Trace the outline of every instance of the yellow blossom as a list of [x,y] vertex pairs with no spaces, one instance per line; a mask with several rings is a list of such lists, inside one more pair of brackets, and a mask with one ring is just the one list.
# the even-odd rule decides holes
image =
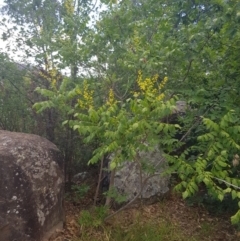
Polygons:
[[154,87],[157,80],[158,79],[158,75],[155,75],[151,78],[147,78],[143,80],[142,77],[142,72],[140,71],[138,71],[138,76],[137,81],[138,85],[142,92],[146,92],[148,91],[154,93],[158,92],[157,91],[156,87],[155,89]]
[[160,83],[159,88],[160,89],[162,89],[164,87],[168,80],[168,77],[164,77],[163,81]]
[[53,79],[51,83],[52,87],[55,87],[56,85],[56,81],[57,83],[56,79]]
[[136,98],[141,94],[138,92],[133,92],[133,96]]
[[133,92],[133,97],[137,97],[141,94],[149,96],[155,96],[156,100],[160,101],[164,99],[165,96],[163,92],[162,94],[161,91],[164,87],[168,80],[167,76],[166,78],[165,76],[164,78],[158,86],[157,83],[157,82],[159,78],[159,75],[157,74],[150,78],[150,77],[143,79],[141,70],[138,71],[138,76],[136,81],[140,90],[140,92]]
[[81,89],[79,88],[78,88],[75,90],[78,95],[81,95],[82,93]]
[[83,90],[82,90],[79,88],[76,89],[76,93],[80,95],[81,98],[78,99],[78,104],[80,108],[85,109],[93,108],[93,91],[91,90],[89,90],[89,86],[87,82],[88,81],[84,81],[83,86]]
[[72,15],[74,12],[74,5],[73,0],[65,0],[64,5],[65,8],[68,15]]
[[85,106],[82,100],[80,99],[78,99],[78,104],[81,109],[84,109],[85,107]]
[[156,100],[160,101],[164,99],[165,96],[164,93],[161,93],[161,94],[157,96]]
[[61,76],[57,70],[57,69],[53,67],[54,68],[49,69],[51,68],[49,66],[48,70],[44,71],[40,71],[39,74],[42,77],[46,80],[50,82],[52,88],[56,88],[56,84],[57,82],[61,77]]
[[136,29],[134,30],[133,39],[134,47],[138,48],[140,44],[140,40],[138,31]]
[[108,105],[113,105],[115,102],[114,92],[112,88],[110,88],[109,93],[108,99],[107,102]]

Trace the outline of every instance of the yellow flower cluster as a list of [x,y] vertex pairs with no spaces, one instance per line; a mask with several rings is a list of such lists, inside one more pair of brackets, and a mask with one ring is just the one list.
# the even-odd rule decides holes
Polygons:
[[60,76],[56,68],[55,69],[54,67],[50,69],[48,68],[50,70],[46,71],[41,71],[40,70],[39,75],[51,83],[51,87],[54,88],[56,88],[56,84],[59,79],[61,75]]
[[162,89],[164,87],[168,80],[168,77],[164,77],[163,81],[160,83],[159,88],[160,89]]
[[111,105],[110,106],[114,104],[116,100],[115,101],[114,92],[112,88],[110,88],[107,102],[107,105]]
[[58,76],[58,72],[56,68],[51,68],[53,69],[49,70],[49,74],[51,77],[51,83],[52,87],[55,87],[58,80],[59,80]]
[[133,96],[136,98],[141,94],[138,92],[133,92]]
[[140,71],[138,71],[138,74],[137,83],[141,91],[144,92],[150,91],[154,93],[158,92],[156,91],[158,90],[154,87],[156,82],[157,82],[158,76],[159,75],[155,75],[151,78],[147,78],[143,80],[142,76],[142,72]]
[[[159,90],[163,89],[163,88],[166,84],[168,80],[167,76],[166,78],[165,76],[163,80],[159,85]],[[163,100],[165,96],[164,93],[162,93],[158,96],[157,97],[158,102],[159,101]]]
[[76,89],[76,93],[80,95],[81,95],[82,98],[80,99],[78,99],[78,106],[79,104],[80,108],[85,109],[93,108],[93,91],[91,90],[89,90],[89,86],[87,82],[88,81],[84,81],[83,88],[83,90],[79,89],[80,88]]
[[[138,76],[136,81],[141,91],[142,92],[134,92],[133,95],[136,99],[141,93],[144,94],[153,94],[156,96],[156,100],[160,100],[159,101],[163,99],[165,95],[161,91],[169,79],[167,77],[164,77],[163,81],[157,86],[157,84],[156,84],[159,77],[157,74],[155,75],[151,78],[147,78],[143,79],[142,75],[142,71],[139,70],[138,72]],[[159,95],[157,94],[160,93]]]
[[48,73],[46,73],[42,71],[41,72],[40,70],[39,75],[50,82],[51,80],[51,78],[46,74]]
[[137,30],[134,30],[133,41],[135,49],[136,47],[137,49],[140,44],[140,40],[139,35]]
[[76,93],[79,95],[83,94],[82,93],[81,89],[78,87],[79,88],[75,89]]
[[164,99],[165,96],[164,93],[161,93],[161,94],[157,96],[156,100],[160,101]]
[[72,15],[74,12],[74,7],[73,0],[65,0],[64,5],[65,8],[68,15]]

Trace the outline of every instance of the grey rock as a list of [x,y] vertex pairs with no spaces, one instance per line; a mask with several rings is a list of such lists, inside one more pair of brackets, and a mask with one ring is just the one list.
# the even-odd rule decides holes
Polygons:
[[178,113],[186,113],[187,109],[187,105],[186,101],[184,101],[178,100],[180,101],[176,101],[176,108],[175,112]]
[[87,176],[88,178],[89,173],[87,172],[82,172],[80,173],[76,173],[78,174],[74,175],[72,181],[75,183],[80,183],[85,180],[86,180]]
[[169,191],[169,176],[163,173],[168,166],[167,162],[160,151],[156,148],[155,150],[149,153],[140,152],[140,157],[142,174],[140,179],[140,170],[139,166],[136,162],[126,161],[120,169],[116,171],[114,179],[114,186],[120,194],[126,196],[126,201],[131,201],[138,194],[141,189],[141,178],[143,183],[146,178],[148,178],[143,187],[143,190],[139,198],[147,200],[155,201],[162,197],[166,193]]
[[56,227],[62,227],[64,219],[63,200],[63,184],[64,180],[63,171],[63,160],[60,152],[54,144],[43,138],[35,135],[4,131],[0,130],[0,241],[39,241],[46,240],[51,234]]

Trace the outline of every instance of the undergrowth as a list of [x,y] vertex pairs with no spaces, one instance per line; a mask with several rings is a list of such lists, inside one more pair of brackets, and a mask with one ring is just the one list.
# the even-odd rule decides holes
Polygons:
[[81,235],[77,241],[93,241],[91,240],[98,241],[159,241],[163,240],[174,241],[183,241],[187,240],[192,241],[196,241],[200,240],[193,237],[186,237],[177,227],[172,224],[165,221],[160,223],[150,222],[142,223],[137,221],[128,227],[124,227],[116,225],[117,226],[107,225],[105,224],[98,227],[89,227],[81,226]]
[[186,235],[180,228],[169,220],[166,220],[162,218],[156,219],[147,218],[142,215],[141,211],[132,212],[119,215],[107,223],[103,222],[108,210],[103,207],[96,207],[90,211],[83,210],[80,216],[78,222],[81,228],[80,237],[74,241],[142,241],[159,241],[163,240],[174,241],[200,241],[201,239],[194,237]]

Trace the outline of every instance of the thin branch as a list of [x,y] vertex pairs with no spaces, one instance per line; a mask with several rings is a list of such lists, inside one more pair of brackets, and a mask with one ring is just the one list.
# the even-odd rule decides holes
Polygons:
[[190,60],[186,74],[184,78],[183,79],[183,83],[185,81],[189,74],[193,60],[194,59]]
[[[200,118],[199,118],[201,116],[197,116],[199,117],[198,118],[193,124],[184,135],[180,140],[180,142],[184,140],[190,133],[193,128],[200,123],[202,119]],[[205,114],[206,115],[209,110],[214,106],[212,105],[208,108],[207,109],[203,114],[203,115],[201,115],[203,118]]]
[[94,202],[93,205],[96,206],[97,198],[99,193],[100,185],[101,181],[102,183],[102,177],[103,165],[104,155],[101,160],[100,168],[99,173],[98,183],[97,186],[94,198]]
[[[136,156],[136,160],[135,160],[137,163],[139,170],[140,185],[140,188],[142,194],[143,186],[142,176],[143,178],[142,173],[142,166],[140,160],[139,151]],[[141,198],[142,200],[142,195]]]
[[193,124],[188,130],[182,137],[179,142],[182,142],[190,133],[193,128],[198,125],[200,121],[199,120],[199,119],[194,123]]
[[212,178],[215,179],[224,183],[237,189],[240,190],[240,187],[237,186],[226,181],[225,180],[214,177]]
[[[114,178],[116,169],[115,169],[111,171],[110,178],[109,190],[111,190],[113,188],[114,184]],[[107,196],[105,204],[105,206],[110,206],[110,205],[112,198],[108,196]]]

